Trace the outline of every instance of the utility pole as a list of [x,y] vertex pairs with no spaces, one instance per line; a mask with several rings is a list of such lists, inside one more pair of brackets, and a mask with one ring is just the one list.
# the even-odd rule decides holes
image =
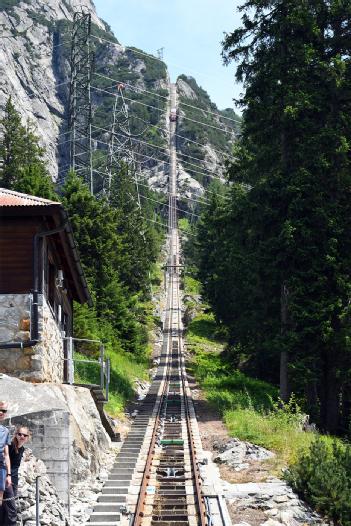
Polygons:
[[93,54],[91,50],[91,14],[83,12],[74,12],[72,35],[72,41],[70,63],[71,70],[68,123],[70,134],[70,164],[71,168],[81,175],[89,186],[92,195],[94,192],[92,154],[91,122],[92,118],[91,91],[91,81],[93,61]]

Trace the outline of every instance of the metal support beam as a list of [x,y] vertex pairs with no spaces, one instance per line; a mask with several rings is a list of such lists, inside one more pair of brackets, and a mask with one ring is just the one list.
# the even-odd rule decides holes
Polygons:
[[77,170],[82,176],[89,186],[91,193],[94,193],[92,154],[91,124],[92,116],[91,93],[91,81],[93,61],[93,54],[91,48],[91,14],[83,12],[75,12],[73,21],[71,54],[70,63],[71,71],[68,124],[70,133],[70,165],[73,170]]

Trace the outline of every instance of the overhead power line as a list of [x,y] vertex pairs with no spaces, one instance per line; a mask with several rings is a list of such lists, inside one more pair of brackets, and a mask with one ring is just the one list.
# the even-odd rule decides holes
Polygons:
[[[192,215],[192,216],[200,218],[200,215],[192,213],[191,211],[187,211],[178,207],[173,207],[171,206],[167,203],[163,203],[163,202],[147,196],[146,196],[142,194],[139,196],[147,200],[161,204],[163,206],[170,208],[175,208],[175,209],[184,213]],[[147,185],[142,185],[145,186]]]
[[[201,125],[202,126],[214,129],[221,132],[222,133],[230,135],[233,135],[233,130],[231,131],[225,130],[217,126],[212,125],[201,121],[198,121],[189,117],[183,116],[182,118]],[[140,101],[126,97],[125,96],[125,100],[127,100],[133,103],[135,103],[143,106],[149,108],[156,110],[160,113],[166,114],[168,110],[161,110],[157,107],[149,104],[144,103]],[[95,86],[91,86],[91,89],[102,92],[109,95],[114,96],[115,94],[114,93],[99,87]]]
[[[195,173],[202,176],[220,180],[223,183],[223,177],[212,172],[207,173],[190,168],[186,168],[185,171]],[[149,160],[170,165],[170,162],[166,161],[165,160],[138,152],[134,152],[134,154]],[[91,138],[94,142],[107,146],[110,144],[97,138]],[[121,148],[121,151],[129,152],[129,149]],[[62,145],[70,141],[65,141],[58,144]],[[186,161],[183,161],[183,164],[190,164]],[[95,152],[99,152],[99,150],[95,150]],[[191,165],[195,166],[192,162]],[[98,128],[97,126],[93,128]],[[84,137],[81,138],[84,139]]]
[[[193,144],[197,145],[201,147],[205,147],[208,143],[203,144],[183,136],[179,134],[175,133],[174,136],[182,139]],[[228,153],[216,149],[211,146],[212,151],[220,155],[226,156],[230,155]],[[145,124],[148,124],[145,120],[140,117],[136,115],[132,117],[138,120],[139,120]],[[152,125],[152,127],[161,131],[164,133],[165,132],[164,128],[160,128],[162,127],[156,125]],[[183,154],[181,155],[186,155],[184,154]]]
[[[146,53],[139,50],[134,49],[134,48],[127,47],[123,49],[127,50],[125,51],[130,51],[133,53],[138,54],[157,61],[162,63],[165,64],[164,61],[157,57],[151,54]],[[107,43],[121,47],[124,47],[119,44],[115,42],[103,38],[92,34],[92,38],[103,41]],[[207,75],[202,72],[200,72],[193,70],[193,74],[194,73],[198,74],[204,77],[213,79],[214,77],[210,75]],[[167,63],[180,67],[183,71],[184,70],[189,68],[183,66],[167,60]]]
[[[170,98],[160,94],[134,85],[127,82],[122,79],[117,79],[94,71],[94,75],[107,80],[124,83],[123,84],[130,88],[137,93],[147,93],[153,96],[167,100]],[[198,106],[183,102],[180,99],[179,104],[185,106],[195,109],[204,113],[210,114],[219,118],[220,119],[225,119],[233,122],[241,125],[241,120],[238,118],[236,119],[225,116],[217,112],[210,111],[205,109]]]
[[[185,199],[188,200],[194,201],[200,204],[200,205],[204,205],[208,206],[210,205],[210,201],[209,201],[204,198],[202,198],[206,200],[204,201],[202,201],[190,198],[191,197],[181,196],[180,199],[181,200]],[[139,185],[146,188],[150,189],[150,185],[149,185],[142,183],[139,182]],[[165,195],[172,195],[168,192],[170,191],[168,191],[163,194]],[[156,193],[156,190],[152,190],[155,191]],[[220,195],[219,193],[218,195]],[[182,211],[184,211],[183,209]]]
[[[154,148],[160,150],[166,151],[168,156],[169,156],[169,148],[160,146],[159,145],[155,145],[149,142],[140,140],[135,138],[136,137],[131,137],[131,140],[140,144],[143,144],[152,148]],[[204,162],[203,159],[198,158],[187,154],[180,153],[182,156],[196,160],[200,162]],[[91,126],[95,129],[103,131],[107,133],[110,131],[105,128],[104,128],[96,126]],[[200,169],[211,174],[215,173],[213,171],[203,167]],[[188,161],[182,161],[182,162],[198,168],[198,165],[191,163]],[[119,135],[123,136],[125,135],[116,133],[115,135]]]

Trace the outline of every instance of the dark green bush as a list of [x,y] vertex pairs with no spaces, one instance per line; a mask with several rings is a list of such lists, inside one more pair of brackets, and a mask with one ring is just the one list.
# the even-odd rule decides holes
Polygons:
[[318,511],[326,515],[336,523],[345,526],[351,526],[351,445],[334,440],[327,441],[324,439],[318,438],[312,442],[309,451],[301,454],[297,462],[285,474],[287,480],[300,497],[310,504]]

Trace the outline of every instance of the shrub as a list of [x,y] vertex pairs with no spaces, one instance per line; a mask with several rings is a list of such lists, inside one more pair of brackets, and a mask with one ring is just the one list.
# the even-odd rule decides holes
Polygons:
[[351,444],[343,444],[340,440],[320,438],[314,440],[308,450],[301,453],[298,459],[286,472],[285,477],[299,496],[309,503],[318,511],[329,516],[330,519],[343,526],[351,526]]

